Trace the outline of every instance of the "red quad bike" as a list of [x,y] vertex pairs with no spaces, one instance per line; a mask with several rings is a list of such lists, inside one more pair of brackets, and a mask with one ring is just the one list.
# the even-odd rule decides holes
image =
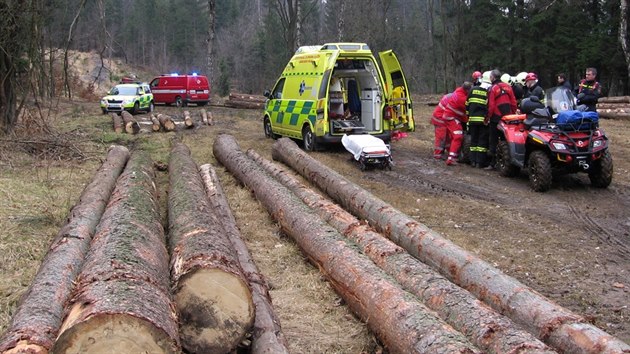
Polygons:
[[547,191],[551,187],[553,175],[582,172],[588,173],[592,187],[605,188],[612,182],[613,168],[613,161],[608,149],[608,139],[603,130],[598,127],[598,116],[596,112],[583,112],[576,109],[574,97],[570,90],[557,86],[546,93],[546,108],[536,97],[524,99],[521,103],[521,111],[526,114],[517,114],[504,116],[498,126],[501,133],[497,147],[496,166],[501,175],[511,177],[518,175],[522,169],[526,169],[529,175],[530,183],[533,190],[539,192]]

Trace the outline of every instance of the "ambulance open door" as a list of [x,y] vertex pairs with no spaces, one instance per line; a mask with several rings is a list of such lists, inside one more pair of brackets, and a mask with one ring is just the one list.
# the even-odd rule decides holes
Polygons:
[[392,123],[390,126],[392,130],[412,131],[416,130],[413,118],[412,103],[407,84],[400,64],[396,56],[391,49],[383,52],[379,52],[379,56],[381,61],[384,76],[386,84],[386,92],[388,105],[393,109]]

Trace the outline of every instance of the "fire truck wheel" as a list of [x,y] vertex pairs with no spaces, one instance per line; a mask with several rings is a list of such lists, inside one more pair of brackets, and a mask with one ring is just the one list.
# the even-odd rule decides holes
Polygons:
[[180,108],[183,107],[183,101],[181,97],[179,96],[177,96],[175,100],[175,103],[176,107]]

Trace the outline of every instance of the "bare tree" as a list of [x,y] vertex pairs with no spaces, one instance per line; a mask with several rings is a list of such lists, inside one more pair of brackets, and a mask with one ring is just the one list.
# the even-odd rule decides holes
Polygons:
[[214,82],[213,69],[213,54],[215,38],[216,6],[216,0],[208,0],[209,14],[208,26],[207,35],[206,68],[206,74],[210,81],[210,82]]
[[620,20],[619,35],[619,39],[624,55],[627,67],[628,78],[630,82],[630,51],[627,32],[628,26],[628,0],[620,0]]
[[82,0],[71,24],[68,32],[68,36],[66,42],[66,46],[64,52],[64,85],[68,98],[72,99],[71,89],[69,82],[68,65],[69,67],[68,58],[68,52],[71,42],[72,42],[73,32],[81,12],[84,7],[87,0]]

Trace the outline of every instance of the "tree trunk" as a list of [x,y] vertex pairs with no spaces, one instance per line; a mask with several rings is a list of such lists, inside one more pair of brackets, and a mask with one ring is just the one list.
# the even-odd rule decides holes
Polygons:
[[124,168],[129,156],[127,148],[120,146],[111,146],[106,160],[96,173],[90,184],[85,187],[78,202],[68,214],[67,221],[51,244],[47,253],[37,273],[28,290],[23,296],[9,327],[0,340],[0,353],[24,353],[31,349],[33,353],[47,353],[52,346],[60,328],[65,304],[70,297],[74,283],[83,263],[97,225],[104,211],[108,199],[116,184],[116,180]]
[[208,0],[209,11],[208,24],[207,41],[206,60],[206,64],[207,76],[211,84],[215,84],[215,79],[213,73],[214,68],[213,64],[215,37],[216,8],[216,0]]
[[253,102],[264,103],[267,101],[267,97],[260,95],[253,95],[238,93],[233,93],[231,92],[228,97],[228,100]]
[[599,116],[601,118],[617,119],[622,120],[626,120],[630,119],[630,113],[610,112],[602,111],[598,110]]
[[158,132],[161,130],[161,126],[159,121],[155,115],[151,113],[150,117],[152,124],[152,131],[154,132]]
[[120,117],[117,113],[111,112],[110,115],[112,119],[113,128],[115,132],[115,133],[119,134],[123,132],[123,121],[121,115]]
[[206,196],[200,175],[187,147],[178,141],[171,151],[169,161],[169,230],[171,258],[171,272],[175,299],[180,319],[180,331],[183,348],[192,353],[226,353],[234,350],[250,329],[254,319],[254,307],[251,291],[239,263],[236,253]]
[[276,353],[289,353],[288,345],[281,329],[279,320],[275,314],[269,293],[269,289],[265,279],[258,269],[253,259],[250,255],[247,246],[243,240],[220,183],[218,176],[210,164],[200,166],[200,172],[208,198],[237,254],[239,262],[243,270],[252,291],[253,302],[255,306],[255,320],[253,326],[251,354]]
[[491,307],[520,324],[551,346],[566,352],[579,353],[595,352],[601,348],[612,353],[621,352],[620,348],[630,348],[627,344],[595,327],[584,323],[586,319],[563,308],[456,245],[412,218],[397,210],[314,159],[304,152],[289,138],[281,138],[273,146],[272,157],[290,166],[329,195],[346,209],[359,217],[367,220],[382,233],[415,257],[434,268],[456,284],[468,290]]
[[131,134],[135,134],[139,133],[140,129],[140,127],[136,120],[134,118],[132,114],[128,112],[123,110],[121,113],[121,117],[124,123],[125,131],[126,133]]
[[596,107],[598,111],[601,109],[630,109],[630,103],[624,103],[597,103]]
[[263,103],[258,102],[240,101],[226,100],[224,103],[225,106],[230,107],[242,109],[260,109],[264,108],[265,104]]
[[630,44],[628,38],[628,10],[628,0],[620,0],[620,12],[619,35],[619,39],[623,54],[625,59],[627,72],[628,77],[627,78],[630,82]]
[[413,296],[402,289],[368,259],[356,251],[352,245],[322,220],[313,216],[311,211],[289,191],[262,171],[257,165],[242,152],[233,137],[226,135],[221,135],[216,138],[213,147],[214,155],[226,168],[253,191],[256,197],[281,226],[284,232],[293,238],[309,258],[324,273],[338,293],[377,335],[391,352],[404,353],[468,353],[479,352],[463,336],[437,317]]
[[615,96],[613,97],[600,97],[598,100],[598,104],[605,103],[630,103],[630,96]]
[[166,131],[174,131],[176,128],[176,126],[172,119],[168,116],[163,114],[158,114],[157,117],[161,125],[164,129]]
[[291,176],[289,172],[266,160],[252,150],[248,150],[246,154],[264,168],[266,172],[278,180],[300,198],[308,206],[340,233],[358,244],[362,252],[388,274],[399,282],[405,289],[418,297],[432,310],[456,329],[464,334],[478,347],[489,353],[498,353],[519,352],[526,347],[529,353],[552,353],[551,349],[530,334],[520,329],[509,320],[478,300],[473,295],[457,286],[427,266],[411,256],[403,249],[376,232],[369,225],[362,223],[349,213],[312,190]]
[[187,110],[186,109],[183,113],[184,119],[184,125],[186,128],[190,128],[194,127],[194,123],[191,116],[189,111]]
[[203,109],[200,109],[200,114],[203,125],[209,125],[208,116],[208,115],[205,109],[201,108]]
[[137,152],[132,155],[123,173],[117,181],[109,202],[96,231],[70,303],[53,352],[58,353],[145,353],[179,353],[176,313],[171,299],[168,272],[168,255],[165,245],[165,237],[160,217],[151,159],[145,153]]

